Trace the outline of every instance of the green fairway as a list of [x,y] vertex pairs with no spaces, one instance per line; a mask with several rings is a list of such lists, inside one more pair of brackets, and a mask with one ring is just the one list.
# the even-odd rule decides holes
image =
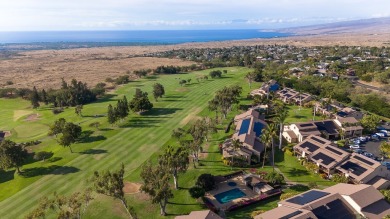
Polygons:
[[[95,170],[117,169],[124,162],[128,180],[138,181],[138,169],[147,159],[158,151],[170,138],[172,129],[184,126],[200,114],[207,114],[207,103],[214,95],[215,91],[227,85],[238,84],[245,88],[242,96],[246,96],[249,91],[248,85],[244,79],[244,75],[248,72],[248,68],[226,68],[230,71],[221,79],[209,80],[198,83],[196,81],[196,75],[208,74],[210,70],[188,74],[168,75],[143,79],[121,87],[112,96],[85,106],[83,112],[84,117],[77,116],[74,112],[74,108],[70,108],[57,115],[53,115],[50,109],[43,108],[36,110],[29,109],[29,102],[21,100],[1,100],[0,105],[5,107],[0,109],[0,129],[9,130],[13,133],[11,139],[19,142],[35,139],[42,139],[42,144],[33,147],[34,151],[52,151],[54,155],[51,161],[29,163],[23,166],[23,170],[28,174],[24,176],[13,175],[7,172],[9,180],[0,181],[0,215],[7,215],[7,218],[21,218],[37,205],[37,201],[43,196],[52,194],[56,191],[61,194],[67,194],[88,187],[87,180]],[[114,104],[117,98],[121,98],[125,94],[130,101],[137,87],[152,94],[152,85],[157,82],[163,84],[167,94],[157,102],[154,102],[154,109],[142,116],[131,114],[125,122],[120,123],[119,127],[107,125],[106,117],[94,116],[105,114],[109,103]],[[89,130],[88,135],[83,142],[73,145],[74,153],[70,153],[69,148],[61,148],[53,137],[46,137],[47,127],[56,119],[62,117],[69,121],[80,123],[84,131]],[[222,173],[230,170],[220,163],[216,163],[203,171],[217,173],[219,169],[223,169]],[[31,112],[18,111],[15,116],[16,110],[32,111],[39,114],[39,119],[32,121],[24,120]],[[143,204],[151,206],[150,202],[141,202],[129,197],[129,205],[137,207]],[[190,205],[177,207],[173,209],[184,209],[174,213],[186,213],[195,207]],[[98,121],[102,124],[99,131],[87,126],[94,121]],[[187,173],[181,180],[190,182],[195,179],[196,175]],[[191,79],[193,83],[181,87],[178,82],[183,79]],[[28,132],[30,124],[42,128]],[[220,154],[215,153],[210,159],[220,160]],[[216,142],[209,148],[215,151]],[[191,199],[188,195],[183,195],[183,199]],[[96,203],[94,209],[100,209]],[[191,203],[195,200],[187,200]],[[200,205],[194,209],[200,209]]]

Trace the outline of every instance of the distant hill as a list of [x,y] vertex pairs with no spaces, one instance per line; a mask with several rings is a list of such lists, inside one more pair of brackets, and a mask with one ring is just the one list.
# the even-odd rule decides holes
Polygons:
[[385,17],[383,18],[378,18],[348,21],[332,23],[323,24],[307,26],[288,28],[281,29],[277,31],[279,31],[292,33],[298,35],[314,35],[335,34],[358,33],[379,34],[386,33],[390,33],[390,17]]

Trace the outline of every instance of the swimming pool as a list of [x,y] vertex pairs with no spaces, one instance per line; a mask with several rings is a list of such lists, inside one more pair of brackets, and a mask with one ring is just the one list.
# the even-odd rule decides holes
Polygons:
[[235,199],[240,198],[246,196],[246,194],[238,188],[234,188],[236,189],[229,190],[218,194],[214,196],[217,200],[218,202],[222,204],[227,203]]

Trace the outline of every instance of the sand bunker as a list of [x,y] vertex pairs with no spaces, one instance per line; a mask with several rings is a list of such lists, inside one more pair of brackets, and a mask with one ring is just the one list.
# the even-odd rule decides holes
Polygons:
[[141,184],[129,182],[126,182],[125,181],[123,190],[125,194],[130,194],[139,193],[140,191]]
[[36,121],[40,119],[39,116],[41,116],[37,113],[33,114],[28,115],[26,119],[24,120],[27,121]]

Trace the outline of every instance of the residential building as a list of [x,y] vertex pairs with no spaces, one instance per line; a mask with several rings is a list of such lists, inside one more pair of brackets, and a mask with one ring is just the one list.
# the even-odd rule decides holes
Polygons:
[[344,131],[346,137],[348,137],[361,136],[363,133],[363,128],[359,123],[357,119],[353,117],[337,117],[334,121],[340,128],[340,129]]
[[325,120],[321,121],[317,121],[297,123],[294,123],[290,125],[284,127],[284,131],[282,134],[285,139],[290,143],[294,143],[301,142],[307,137],[310,135],[321,136],[325,137],[327,139],[335,139],[339,137],[339,133],[337,130],[340,128],[332,121],[334,120]]
[[362,119],[364,115],[363,112],[357,110],[350,107],[346,107],[342,104],[336,101],[331,101],[329,104],[329,99],[325,98],[322,98],[319,103],[318,101],[315,105],[316,112],[318,112],[321,114],[325,115],[329,118],[351,117],[353,117],[358,120]]
[[311,135],[302,142],[298,144],[293,147],[295,152],[299,158],[303,158],[314,163],[319,167],[319,171],[328,175],[328,176],[334,173],[337,165],[344,161],[349,157],[349,153],[343,150],[338,148],[334,143],[325,139],[314,135]]
[[310,94],[306,93],[301,93],[293,89],[289,88],[285,88],[283,89],[276,92],[278,93],[276,93],[279,99],[286,103],[301,105],[308,102],[312,100],[312,96]]
[[279,88],[279,84],[274,80],[270,80],[269,82],[265,83],[263,83],[261,87],[258,89],[254,89],[256,90],[251,91],[250,95],[253,96],[257,95],[261,96],[265,96],[269,95],[270,92],[276,92]]
[[256,216],[255,219],[288,219],[286,218],[302,219],[313,218],[311,219],[334,218],[353,219],[361,217],[373,219],[380,219],[389,214],[390,214],[390,204],[386,201],[381,193],[372,186],[363,184],[359,185],[342,184],[342,183],[327,188],[323,190],[313,189],[285,200],[279,202],[277,208],[271,210]]
[[377,178],[374,182],[373,179],[376,177],[380,177],[384,179],[390,179],[390,173],[385,166],[383,166],[378,162],[367,157],[363,155],[355,153],[351,153],[353,154],[346,160],[340,164],[336,168],[336,172],[341,173],[348,177],[350,181],[357,184],[364,183],[376,184],[376,187],[383,187],[383,185],[388,183],[383,181],[381,185]]
[[[223,157],[228,158],[234,156],[238,156],[243,157],[250,163],[252,155],[256,156],[260,162],[260,156],[264,149],[264,145],[260,140],[260,138],[262,131],[268,124],[260,117],[260,113],[255,110],[251,109],[246,112],[236,116],[234,119],[234,124],[236,128],[235,132],[231,138],[226,140],[222,145]],[[236,151],[233,147],[233,140],[239,140],[243,146]]]
[[193,211],[188,215],[186,215],[176,216],[175,219],[222,219],[222,217],[221,217],[217,214],[212,211],[208,210],[205,210],[201,211]]

